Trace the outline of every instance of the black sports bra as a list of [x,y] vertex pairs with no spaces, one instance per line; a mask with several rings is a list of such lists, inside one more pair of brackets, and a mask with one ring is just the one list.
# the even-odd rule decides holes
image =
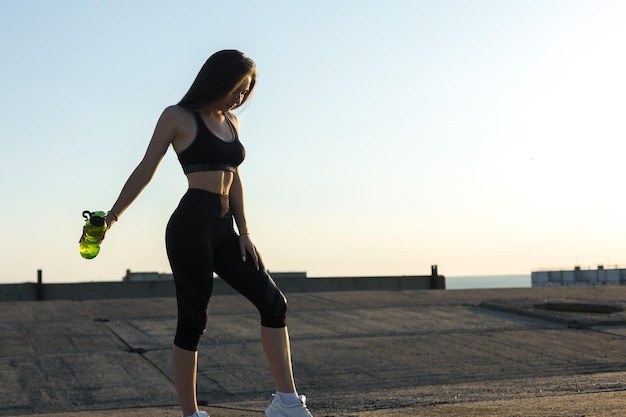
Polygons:
[[233,172],[243,161],[245,157],[245,150],[238,137],[236,130],[228,116],[224,116],[233,134],[233,140],[229,142],[224,141],[210,131],[202,119],[199,113],[195,112],[193,113],[196,124],[196,135],[191,145],[186,148],[178,155],[178,159],[182,167],[185,174],[197,172],[222,170]]

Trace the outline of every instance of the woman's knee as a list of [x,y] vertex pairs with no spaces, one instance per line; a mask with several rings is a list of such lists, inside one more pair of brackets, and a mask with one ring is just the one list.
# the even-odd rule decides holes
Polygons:
[[189,351],[198,351],[199,343],[206,330],[206,320],[203,326],[185,319],[179,316],[178,323],[174,340],[174,345]]
[[275,284],[270,286],[270,287],[266,293],[266,299],[264,304],[265,308],[258,308],[261,315],[261,325],[265,327],[278,328],[286,327],[287,308],[288,308],[287,300],[283,293],[282,293]]
[[177,292],[178,316],[175,339],[174,344],[183,349],[193,351],[197,351],[200,340],[204,334],[208,323],[208,315],[210,296],[210,290],[205,293],[200,292],[194,296],[181,289]]

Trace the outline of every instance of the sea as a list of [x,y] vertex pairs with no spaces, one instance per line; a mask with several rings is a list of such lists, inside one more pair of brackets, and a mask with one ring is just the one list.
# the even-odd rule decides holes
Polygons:
[[496,275],[474,276],[445,276],[445,283],[446,289],[452,290],[457,289],[481,289],[504,288],[531,288],[531,274],[524,274],[522,275]]

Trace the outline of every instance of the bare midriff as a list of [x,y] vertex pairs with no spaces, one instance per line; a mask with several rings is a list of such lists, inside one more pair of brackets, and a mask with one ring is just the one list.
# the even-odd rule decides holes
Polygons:
[[189,188],[204,190],[213,193],[223,195],[228,195],[233,181],[234,173],[227,171],[207,171],[203,172],[187,173],[188,184]]

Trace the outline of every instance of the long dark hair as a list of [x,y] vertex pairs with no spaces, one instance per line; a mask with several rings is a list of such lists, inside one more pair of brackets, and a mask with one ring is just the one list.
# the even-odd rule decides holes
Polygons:
[[251,76],[251,82],[248,94],[245,95],[240,105],[244,104],[253,91],[256,81],[256,67],[255,63],[241,52],[236,50],[222,50],[211,55],[202,67],[188,91],[178,104],[186,109],[198,111],[209,107],[233,91],[233,89],[247,77]]

